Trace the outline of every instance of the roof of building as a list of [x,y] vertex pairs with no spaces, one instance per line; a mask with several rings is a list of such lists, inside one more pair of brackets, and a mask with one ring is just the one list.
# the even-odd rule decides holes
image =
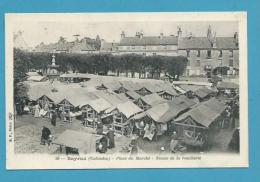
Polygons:
[[100,51],[109,52],[114,51],[118,45],[118,43],[110,42],[106,42],[104,40],[102,44],[101,42],[101,46]]
[[231,82],[219,82],[217,86],[217,88],[224,89],[238,89],[239,87],[239,85],[235,83]]
[[141,109],[136,105],[130,101],[128,101],[117,105],[116,107],[118,110],[120,112],[125,115],[127,119],[134,115],[139,113],[142,112],[142,109]]
[[99,113],[106,110],[107,109],[111,107],[112,107],[112,105],[104,99],[103,98],[100,98],[93,100],[88,103],[88,105],[92,107],[97,113]]
[[131,91],[131,90],[125,93],[125,94],[130,97],[134,99],[135,100],[139,99],[141,96],[139,94],[134,91]]
[[111,92],[101,91],[97,90],[99,91],[91,92],[97,96],[97,97],[102,98],[108,102],[108,104],[109,102],[111,106],[115,106],[120,103],[122,103],[127,101],[129,100],[125,97],[120,96],[117,94],[112,92],[111,94]]
[[80,88],[76,89],[73,89],[64,96],[65,99],[70,102],[73,106],[78,107],[76,106],[80,106],[80,107],[89,103],[93,100],[95,100],[99,98],[100,97],[98,97],[92,93],[90,92],[85,92]]
[[141,88],[141,83],[137,83],[132,81],[120,81],[121,85],[127,90],[129,91],[131,90],[134,91],[132,90],[137,90]]
[[195,102],[192,100],[188,98],[184,95],[182,95],[175,97],[172,101],[172,102],[180,107],[184,108],[185,109],[193,107],[195,104],[196,106],[196,102]]
[[216,40],[216,47],[219,49],[238,49],[238,44],[236,44],[236,41],[234,37],[217,37]]
[[73,47],[72,45],[71,50],[72,52],[83,51],[95,51],[97,50],[95,46],[93,45],[95,44],[90,44],[85,40],[87,39],[83,39],[79,41],[75,41]]
[[162,103],[154,106],[150,109],[146,111],[147,115],[152,118],[155,122],[164,123],[165,123],[175,118],[179,113],[188,108],[184,108],[182,105],[178,105],[172,101],[167,101],[169,102]]
[[126,101],[124,102],[130,101],[129,98],[124,94],[126,93],[119,93],[121,94],[117,94],[116,96],[123,101]]
[[[29,85],[28,94],[28,95],[31,100],[36,100],[45,95],[46,96],[56,104],[58,104],[63,100],[65,99],[71,103],[75,107],[87,104],[90,100],[93,100],[98,98],[97,96],[90,92],[89,93],[84,90],[84,89],[80,87],[76,87],[72,85],[59,84],[55,85],[55,86],[48,82],[40,82],[38,85],[38,82],[34,82]],[[55,90],[57,91],[52,91]]]
[[[181,39],[180,38],[178,45],[178,49],[211,49],[212,47],[210,42],[208,38],[206,37],[185,37]],[[232,37],[216,37],[216,48],[219,49],[238,49],[238,45],[236,43],[234,38]]]
[[150,82],[141,82],[143,83],[139,83],[140,87],[138,90],[142,89],[143,88],[144,88],[151,92],[152,93],[154,93],[159,92],[165,90],[163,88],[157,85],[153,84]]
[[60,41],[58,41],[55,45],[56,52],[57,51],[70,51],[68,50],[74,46],[74,42]]
[[190,91],[195,92],[197,90],[202,89],[200,88],[205,88],[205,86],[197,85],[190,85],[182,84],[184,85],[179,85],[180,89],[181,88],[186,92]]
[[205,87],[201,88],[197,90],[194,91],[194,92],[198,97],[203,98],[204,98],[213,93],[214,93],[214,91]]
[[94,77],[95,76],[91,74],[81,73],[68,73],[60,75],[61,78],[89,78],[89,79]]
[[137,37],[125,37],[120,41],[119,46],[138,46],[155,45],[177,45],[178,43],[178,38],[175,36],[161,36],[163,37],[157,36],[144,36],[140,38],[136,36]]
[[56,139],[51,143],[55,144],[69,147],[78,149],[84,152],[85,153],[92,153],[96,151],[96,141],[97,137],[94,135],[89,133],[78,131],[71,130],[67,130],[60,134],[57,139]]
[[35,75],[37,76],[30,76],[26,79],[29,81],[41,81],[46,77],[44,77],[40,75]]
[[153,94],[146,95],[140,98],[141,100],[147,104],[152,106],[163,102],[166,101],[156,93],[155,93]]
[[174,120],[177,122],[182,121],[182,120],[187,118],[190,117],[195,121],[203,126],[208,127],[209,127],[212,122],[218,117],[222,114],[226,107],[225,105],[214,98],[211,98],[210,100],[201,103],[189,111],[183,114]]
[[112,81],[114,82],[105,82],[100,85],[103,86],[114,91],[115,90],[119,89],[122,85],[118,82],[116,81]]

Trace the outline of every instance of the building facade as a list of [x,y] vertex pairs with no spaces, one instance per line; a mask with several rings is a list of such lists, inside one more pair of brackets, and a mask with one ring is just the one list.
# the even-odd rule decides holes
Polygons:
[[187,37],[180,38],[178,44],[178,55],[184,56],[188,58],[188,63],[186,71],[186,75],[190,76],[193,75],[206,75],[211,73],[214,68],[218,67],[222,68],[225,67],[229,68],[228,74],[237,74],[239,67],[239,49],[238,34],[235,32],[233,37],[216,37],[216,32],[213,37],[212,35],[210,26],[208,29],[207,37],[194,37],[191,35]]
[[119,55],[126,54],[137,54],[147,56],[159,55],[168,56],[177,56],[178,37],[174,36],[175,35],[169,36],[164,36],[162,32],[159,36],[144,36],[142,32],[137,32],[135,37],[126,37],[124,32],[122,32],[121,35],[121,39],[118,45],[118,53]]

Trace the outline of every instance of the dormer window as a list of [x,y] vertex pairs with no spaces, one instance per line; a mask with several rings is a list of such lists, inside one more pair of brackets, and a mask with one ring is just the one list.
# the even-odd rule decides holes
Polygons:
[[222,50],[219,50],[219,54],[218,57],[222,57]]
[[211,50],[207,50],[207,57],[208,59],[211,58]]
[[230,54],[229,57],[233,57],[233,50],[230,50]]
[[200,57],[200,50],[198,50],[197,53],[197,57]]

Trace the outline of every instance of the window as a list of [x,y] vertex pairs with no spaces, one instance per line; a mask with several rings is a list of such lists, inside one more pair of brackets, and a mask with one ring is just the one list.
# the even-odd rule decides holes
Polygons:
[[232,67],[233,67],[233,59],[230,59],[229,62],[229,66]]
[[207,58],[211,58],[211,50],[207,50]]
[[188,60],[187,65],[188,66],[190,66],[190,60]]
[[198,50],[197,53],[197,57],[200,57],[200,50]]
[[217,57],[222,57],[222,50],[219,50],[219,56]]
[[187,57],[190,57],[190,50],[186,50],[187,54]]
[[200,60],[196,60],[196,66],[199,67],[200,67]]
[[233,50],[230,50],[230,56],[228,57],[233,57]]

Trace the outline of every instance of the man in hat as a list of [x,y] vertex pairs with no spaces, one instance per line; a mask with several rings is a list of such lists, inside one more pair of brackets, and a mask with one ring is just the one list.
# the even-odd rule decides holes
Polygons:
[[107,136],[109,140],[108,144],[108,148],[110,148],[110,149],[115,147],[115,140],[114,139],[115,135],[113,130],[110,126],[108,133],[107,132]]
[[176,148],[179,142],[178,141],[177,136],[177,132],[175,131],[174,130],[171,141],[170,142],[170,148],[171,152],[175,153],[176,152]]
[[51,120],[51,124],[54,126],[56,126],[56,120],[57,116],[55,111],[52,111]]
[[133,136],[131,139],[131,142],[129,146],[131,149],[130,153],[132,154],[130,155],[136,155],[138,152],[137,144],[136,137]]
[[50,129],[44,126],[42,128],[41,143],[43,145],[45,145],[46,141],[49,146],[50,144],[50,137],[51,133]]

